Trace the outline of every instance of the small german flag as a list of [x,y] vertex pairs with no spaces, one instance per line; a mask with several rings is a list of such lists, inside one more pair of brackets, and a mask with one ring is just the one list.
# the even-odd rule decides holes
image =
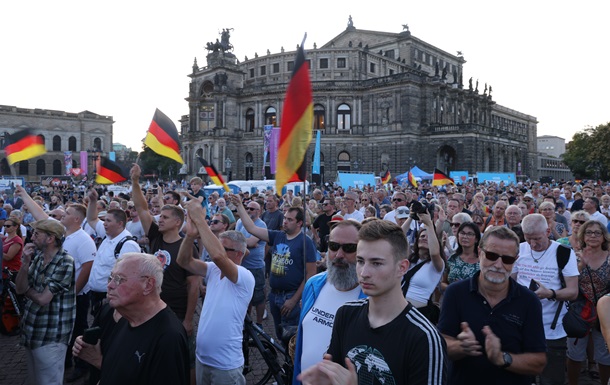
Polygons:
[[391,174],[389,170],[385,170],[387,171],[381,176],[381,181],[384,185],[388,183],[390,183],[391,179]]
[[230,189],[224,180],[222,176],[211,163],[209,165],[203,158],[199,157],[198,158],[199,160],[202,164],[211,180],[213,181],[215,185],[222,186],[226,192],[230,192]]
[[7,137],[5,149],[8,162],[11,165],[17,162],[30,159],[46,153],[45,145],[42,138],[32,133],[30,128],[28,128],[17,132]]
[[433,177],[432,186],[440,186],[448,184],[455,184],[453,179],[451,178],[441,171],[435,168],[434,174]]
[[407,177],[408,181],[413,187],[417,187],[418,185],[418,183],[413,174],[411,171],[409,171]]
[[158,109],[156,109],[154,116],[144,141],[144,144],[159,155],[172,159],[182,164],[185,164],[180,154],[180,145],[177,128],[170,118]]
[[120,166],[116,163],[105,157],[101,157],[100,167],[98,168],[95,180],[96,184],[112,184],[122,182],[128,179],[126,174]]

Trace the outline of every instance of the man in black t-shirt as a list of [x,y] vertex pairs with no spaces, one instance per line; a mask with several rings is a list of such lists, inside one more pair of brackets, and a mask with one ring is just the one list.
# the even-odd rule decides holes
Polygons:
[[330,383],[329,373],[333,373],[333,379],[348,379],[337,383],[362,384],[419,384],[440,385],[446,383],[446,343],[433,325],[405,299],[401,289],[401,279],[409,270],[408,253],[408,243],[402,229],[397,225],[388,221],[377,220],[366,223],[360,230],[356,258],[356,269],[362,291],[368,298],[347,303],[338,309],[335,319],[330,345],[323,361],[302,372],[298,379],[305,385],[316,385]]
[[322,204],[322,208],[323,212],[316,218],[313,224],[314,229],[317,231],[317,235],[319,239],[319,251],[323,252],[327,252],[327,244],[328,242],[327,237],[330,233],[330,228],[329,223],[335,213],[335,203],[333,198],[326,197]]

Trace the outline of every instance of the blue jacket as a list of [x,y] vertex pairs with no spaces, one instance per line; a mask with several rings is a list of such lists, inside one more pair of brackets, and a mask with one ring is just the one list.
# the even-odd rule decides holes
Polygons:
[[[297,380],[297,376],[301,373],[301,362],[300,362],[302,353],[303,333],[302,323],[304,318],[311,309],[326,282],[327,276],[327,272],[322,272],[310,278],[305,284],[302,295],[302,307],[298,327],[296,342],[293,373],[293,385],[301,385],[301,382]],[[360,291],[359,299],[367,297]]]

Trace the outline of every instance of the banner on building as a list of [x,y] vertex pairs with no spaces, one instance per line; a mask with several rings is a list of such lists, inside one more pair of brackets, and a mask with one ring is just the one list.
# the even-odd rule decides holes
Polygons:
[[65,151],[64,154],[65,174],[63,175],[70,175],[72,174],[71,169],[72,171],[72,151]]
[[81,151],[80,154],[80,164],[81,174],[86,175],[88,174],[88,153],[85,151]]
[[268,158],[267,157],[270,151],[270,144],[273,126],[271,125],[265,125],[264,128],[263,138],[264,144],[263,154],[262,173],[263,177],[265,174],[265,166]]

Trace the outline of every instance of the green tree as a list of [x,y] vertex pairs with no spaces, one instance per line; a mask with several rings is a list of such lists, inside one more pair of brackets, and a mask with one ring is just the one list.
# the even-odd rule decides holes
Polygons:
[[161,156],[157,154],[148,147],[144,145],[143,150],[140,154],[140,161],[139,163],[142,170],[142,174],[145,175],[151,174],[160,175],[161,179],[168,180],[171,173],[173,179],[175,178],[179,169],[180,169],[181,165],[180,163],[166,157]]
[[577,179],[600,178],[604,180],[608,180],[610,165],[610,151],[608,151],[608,145],[610,142],[610,123],[605,124],[594,128],[590,127],[581,132],[576,133],[566,147],[566,152],[563,156],[563,161],[570,169]]

